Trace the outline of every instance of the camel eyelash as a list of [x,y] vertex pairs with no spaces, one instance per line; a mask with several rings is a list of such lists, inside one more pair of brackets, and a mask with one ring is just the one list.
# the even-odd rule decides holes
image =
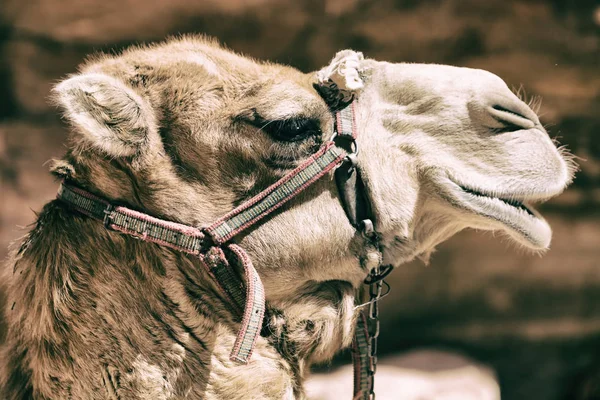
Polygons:
[[275,140],[289,142],[295,142],[316,136],[321,136],[322,134],[319,120],[313,118],[299,117],[277,120],[266,120],[256,114],[254,120],[248,122],[269,135]]

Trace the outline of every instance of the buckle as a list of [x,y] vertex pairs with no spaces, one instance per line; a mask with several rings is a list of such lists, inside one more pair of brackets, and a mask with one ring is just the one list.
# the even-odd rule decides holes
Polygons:
[[103,211],[104,215],[103,222],[103,224],[107,230],[112,230],[111,226],[112,222],[112,217],[114,209],[115,208],[112,204],[108,204],[104,210]]
[[[337,146],[341,147],[346,150],[349,155],[351,154],[355,156],[359,154],[359,148],[357,143],[356,138],[346,134],[340,135],[336,129],[330,139],[330,141],[334,142]],[[345,143],[338,143],[342,141]]]

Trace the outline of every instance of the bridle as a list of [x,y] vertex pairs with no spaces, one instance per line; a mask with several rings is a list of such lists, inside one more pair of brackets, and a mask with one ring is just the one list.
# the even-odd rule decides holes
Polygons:
[[[256,341],[261,332],[265,311],[265,294],[261,280],[248,255],[241,247],[230,240],[279,208],[307,187],[334,169],[336,182],[341,200],[349,220],[365,239],[365,253],[361,258],[362,267],[370,271],[365,281],[369,288],[369,301],[356,307],[368,306],[368,312],[359,312],[353,343],[354,385],[354,399],[374,399],[374,378],[377,361],[377,340],[379,333],[379,318],[378,301],[387,293],[382,293],[384,284],[389,287],[383,280],[392,270],[392,266],[382,266],[382,254],[379,234],[375,228],[371,204],[357,162],[358,147],[357,143],[356,110],[357,99],[335,113],[334,135],[320,149],[292,171],[269,187],[208,226],[199,228],[157,218],[108,201],[83,189],[68,181],[64,181],[59,188],[57,198],[66,203],[73,209],[102,222],[106,228],[198,257],[200,261],[228,302],[232,312],[241,317],[241,325],[230,355],[231,360],[243,363],[249,362]],[[236,264],[243,272],[242,280],[231,264]]]

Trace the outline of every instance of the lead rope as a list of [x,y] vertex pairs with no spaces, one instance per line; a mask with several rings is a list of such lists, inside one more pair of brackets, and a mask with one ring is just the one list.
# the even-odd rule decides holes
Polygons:
[[[361,311],[358,317],[353,344],[354,385],[353,400],[375,400],[374,381],[377,365],[377,342],[380,332],[379,309],[379,301],[389,293],[390,286],[383,280],[393,269],[391,265],[382,266],[382,256],[377,235],[374,231],[371,220],[363,220],[362,225],[363,236],[370,242],[367,246],[367,252],[362,264],[364,268],[370,268],[370,273],[364,282],[369,288],[369,301],[356,307],[360,308],[369,305],[368,312]],[[387,289],[384,294],[383,290],[384,284]]]
[[[382,296],[382,291],[383,281],[379,280],[369,285],[370,304],[367,319],[368,347],[369,388],[368,399],[375,399],[374,386],[374,380],[377,364],[377,349],[378,337],[380,332],[379,309],[378,303]],[[377,277],[380,273],[380,266],[371,271],[370,277]]]

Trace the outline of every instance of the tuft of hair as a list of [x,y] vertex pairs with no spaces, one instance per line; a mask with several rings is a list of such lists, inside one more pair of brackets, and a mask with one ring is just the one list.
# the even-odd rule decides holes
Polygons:
[[542,103],[542,97],[539,95],[528,95],[525,88],[522,84],[517,87],[512,87],[511,90],[518,98],[524,102],[531,108],[534,113],[539,114],[541,109]]
[[62,179],[70,179],[76,177],[75,169],[73,165],[69,162],[65,160],[59,159],[51,159],[45,164],[48,164],[50,172],[56,177]]

